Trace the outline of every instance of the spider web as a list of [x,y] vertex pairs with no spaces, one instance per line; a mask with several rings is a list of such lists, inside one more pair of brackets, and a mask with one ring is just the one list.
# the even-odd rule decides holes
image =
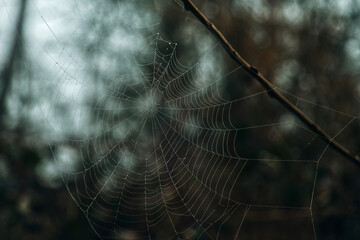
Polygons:
[[[237,238],[248,213],[254,209],[270,208],[289,209],[297,214],[300,210],[310,215],[311,183],[315,183],[315,173],[308,179],[302,175],[290,180],[295,184],[298,179],[307,182],[299,186],[302,190],[302,196],[308,196],[308,202],[301,198],[297,201],[287,203],[286,196],[273,199],[268,194],[266,188],[275,187],[259,178],[259,182],[265,186],[252,186],[252,181],[247,182],[248,174],[266,174],[267,167],[303,170],[308,175],[316,170],[317,160],[267,158],[257,159],[242,156],[242,147],[238,136],[255,134],[251,131],[272,131],[281,132],[280,128],[286,126],[303,129],[301,125],[293,121],[237,127],[233,119],[240,103],[261,97],[267,97],[266,91],[257,92],[238,99],[226,99],[222,90],[224,77],[211,81],[202,79],[198,64],[189,67],[180,63],[176,54],[176,44],[164,40],[157,34],[147,39],[148,43],[133,58],[138,70],[135,83],[131,80],[106,87],[106,92],[89,105],[95,113],[94,120],[100,127],[86,139],[69,141],[72,147],[78,151],[80,156],[76,172],[65,171],[62,177],[73,199],[84,213],[92,227],[101,238],[108,239],[120,238],[129,230],[148,238],[154,238],[162,228],[171,229],[170,233],[155,237],[161,239],[218,238],[224,225],[231,226],[230,237]],[[64,68],[57,64],[54,70],[58,77],[56,81],[59,86],[68,85],[71,77],[64,77]],[[262,171],[252,172],[248,168],[264,165]],[[247,191],[260,191],[256,195]],[[230,75],[240,70],[236,68]]]
[[[56,90],[49,104],[44,103],[40,108],[46,122],[54,132],[64,136],[63,143],[73,152],[61,162],[57,147],[50,146],[62,170],[62,178],[71,196],[88,220],[90,225],[101,239],[121,239],[136,236],[151,239],[236,239],[246,233],[266,237],[258,232],[258,224],[251,224],[251,220],[263,217],[264,221],[274,221],[273,214],[290,224],[281,223],[280,227],[304,228],[303,235],[317,238],[312,209],[319,164],[329,146],[289,115],[280,121],[269,112],[269,119],[256,119],[256,114],[272,107],[268,99],[268,93],[258,88],[242,89],[237,94],[229,94],[228,90],[241,74],[241,67],[237,67],[218,78],[211,78],[202,63],[186,66],[178,58],[177,44],[163,39],[158,33],[141,40],[141,47],[123,58],[125,66],[120,66],[115,80],[111,74],[95,84],[83,80],[91,70],[65,44],[57,57],[51,57],[54,63],[48,88]],[[278,88],[282,92],[296,101],[297,105],[309,104],[338,114],[350,120],[334,136],[338,135],[358,118],[298,97]],[[56,123],[50,119],[63,111],[54,106],[60,101],[72,105],[71,121]],[[287,146],[284,154],[273,155],[271,148],[280,143]],[[92,127],[85,132],[77,133],[69,122],[79,128],[86,123]],[[85,104],[78,99],[81,94],[92,99]],[[300,133],[306,137],[300,142],[291,140]],[[317,155],[307,156],[310,147],[317,149]],[[57,40],[57,35],[42,16],[44,22]],[[132,71],[125,71],[128,65],[135,66]],[[105,67],[111,64],[111,59],[106,59]],[[266,224],[260,223],[266,235]],[[252,136],[264,136],[258,140]]]

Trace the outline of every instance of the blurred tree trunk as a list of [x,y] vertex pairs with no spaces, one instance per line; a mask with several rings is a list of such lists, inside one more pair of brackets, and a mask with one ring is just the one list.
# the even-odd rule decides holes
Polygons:
[[[10,91],[11,83],[13,76],[14,70],[14,66],[16,62],[20,57],[21,53],[21,49],[23,38],[22,40],[24,22],[27,2],[27,0],[19,0],[19,11],[14,29],[13,34],[13,38],[9,48],[9,53],[6,61],[3,67],[0,72],[0,77],[2,85],[0,96],[0,119],[2,118],[6,110],[6,98]],[[0,120],[1,125],[3,120]]]

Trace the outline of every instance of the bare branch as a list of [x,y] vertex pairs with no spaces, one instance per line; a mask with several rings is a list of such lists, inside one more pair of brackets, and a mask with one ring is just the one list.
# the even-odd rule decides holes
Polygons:
[[360,157],[336,141],[326,132],[318,125],[314,122],[304,113],[298,108],[294,105],[275,88],[273,84],[266,79],[255,67],[251,65],[245,60],[244,60],[212,22],[208,20],[206,16],[193,4],[191,0],[182,0],[185,10],[192,12],[195,17],[216,37],[234,61],[241,65],[245,70],[248,73],[258,81],[268,92],[269,96],[275,99],[295,115],[311,130],[315,133],[322,137],[322,139],[328,143],[332,148],[360,167]]

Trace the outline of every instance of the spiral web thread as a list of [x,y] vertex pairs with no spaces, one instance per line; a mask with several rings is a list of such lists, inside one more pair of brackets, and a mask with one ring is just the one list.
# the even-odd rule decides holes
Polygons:
[[[301,130],[305,129],[296,122],[280,122],[242,127],[237,127],[232,118],[235,111],[234,106],[240,102],[266,95],[266,90],[233,100],[226,100],[222,95],[222,85],[223,77],[214,81],[202,81],[198,64],[189,67],[180,63],[176,55],[176,44],[163,40],[157,34],[148,38],[148,44],[133,58],[138,70],[138,79],[136,83],[122,84],[107,87],[106,93],[92,103],[90,108],[96,113],[94,119],[102,130],[86,139],[70,141],[72,147],[78,150],[81,157],[76,171],[64,172],[63,179],[73,199],[84,213],[92,227],[102,239],[118,239],[127,231],[137,232],[147,238],[171,239],[176,238],[203,238],[216,239],[222,236],[225,225],[233,230],[226,233],[233,238],[238,237],[249,212],[254,209],[269,208],[298,212],[305,212],[309,217],[306,222],[311,225],[312,214],[311,207],[318,163],[322,156],[315,160],[293,159],[253,159],[241,156],[241,147],[237,142],[237,137],[245,131],[274,129],[286,125],[292,125]],[[308,196],[310,201],[303,205],[285,204],[273,202],[265,203],[260,200],[247,199],[245,191],[237,191],[243,180],[242,173],[246,171],[249,162],[276,164],[298,168],[302,166],[311,172],[311,180],[303,194]],[[57,76],[57,89],[76,79],[66,74],[65,67],[55,63],[54,70]],[[161,227],[167,230],[161,236]],[[237,69],[224,77],[234,73]]]

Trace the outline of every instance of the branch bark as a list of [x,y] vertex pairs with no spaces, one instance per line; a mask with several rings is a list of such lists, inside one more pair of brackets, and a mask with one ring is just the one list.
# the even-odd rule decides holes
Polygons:
[[21,40],[22,36],[27,0],[20,0],[20,4],[19,11],[15,27],[14,28],[13,37],[9,51],[9,55],[0,73],[0,78],[2,82],[2,87],[0,95],[0,119],[2,119],[2,115],[5,113],[6,98],[9,92],[11,86],[11,82],[13,75],[14,70],[14,66],[16,59],[19,54],[19,52],[21,45]]
[[273,84],[264,77],[256,68],[251,65],[244,59],[240,55],[232,46],[224,36],[210,20],[195,6],[191,0],[182,0],[185,10],[189,11],[212,33],[222,45],[225,50],[226,50],[233,60],[243,67],[245,71],[258,81],[268,92],[269,96],[276,100],[291,112],[295,115],[311,130],[315,133],[319,135],[323,140],[329,144],[329,146],[360,167],[360,157],[355,153],[351,151],[336,141],[326,132],[318,125],[313,121],[304,113],[298,108],[294,105],[275,88]]

